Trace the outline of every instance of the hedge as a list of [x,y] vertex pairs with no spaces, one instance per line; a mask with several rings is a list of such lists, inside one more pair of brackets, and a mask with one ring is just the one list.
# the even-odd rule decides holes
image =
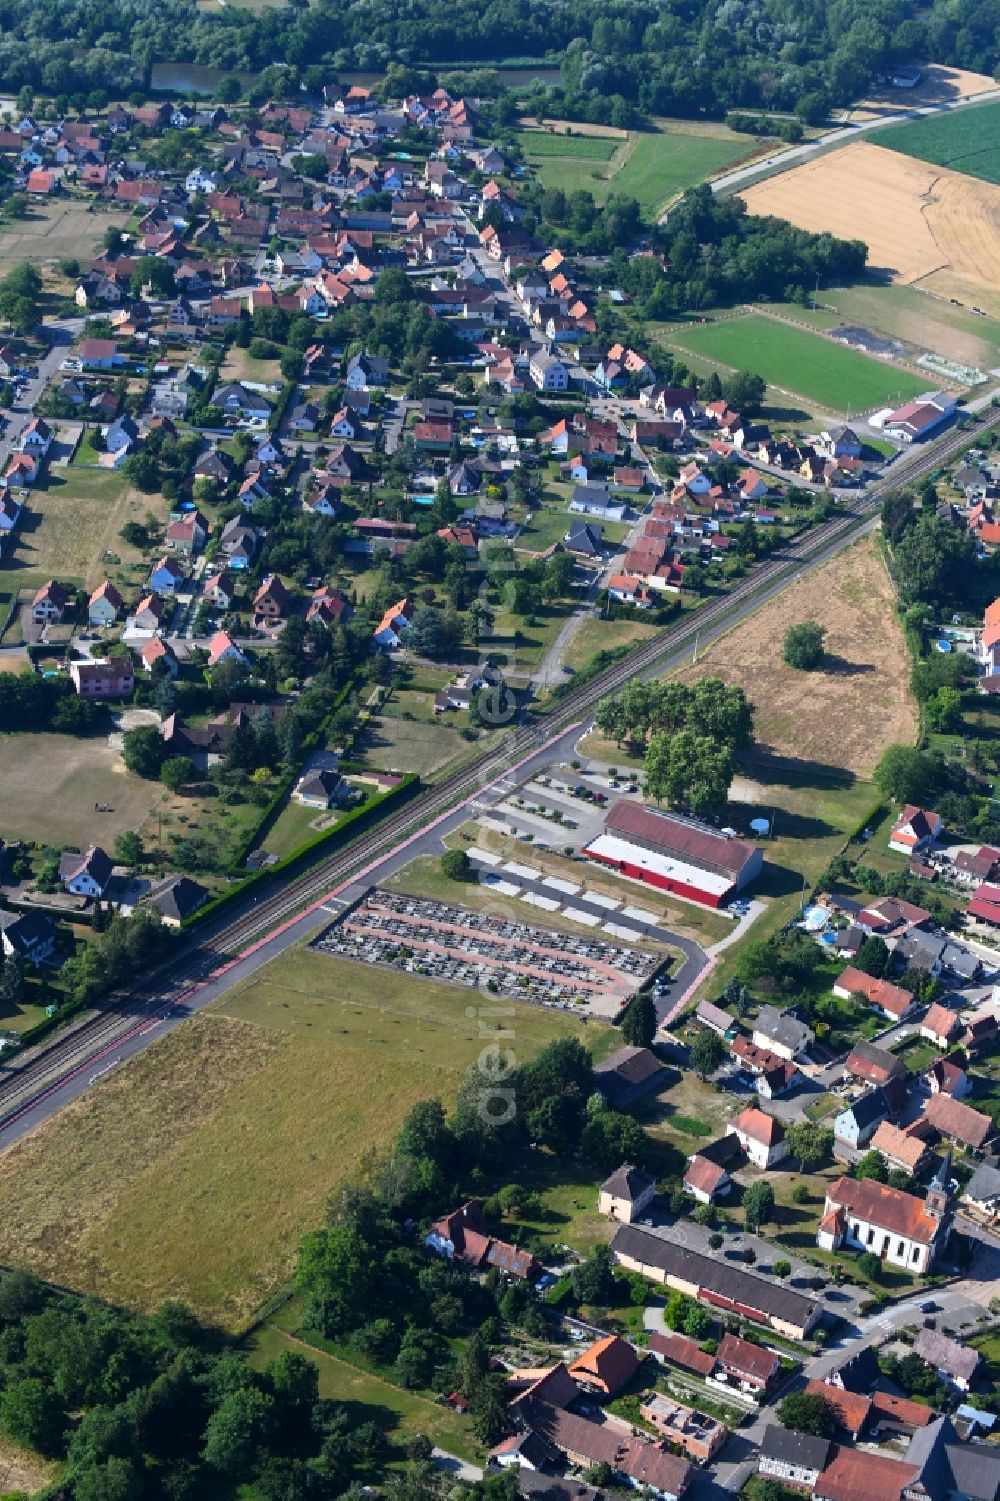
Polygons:
[[276,876],[289,872],[309,855],[321,849],[325,852],[336,847],[363,830],[367,824],[378,821],[388,802],[401,803],[407,801],[417,790],[420,784],[419,774],[411,773],[406,775],[398,786],[376,796],[350,813],[333,828],[304,843],[289,855],[263,870],[254,873],[200,909],[181,925],[186,930],[201,924],[208,918],[219,915],[245,896],[251,889]]

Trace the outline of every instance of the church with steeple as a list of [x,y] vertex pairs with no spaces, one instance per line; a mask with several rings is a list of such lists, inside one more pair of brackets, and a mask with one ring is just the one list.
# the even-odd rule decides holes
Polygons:
[[916,1276],[928,1272],[942,1254],[949,1239],[954,1208],[951,1180],[951,1151],[947,1151],[924,1199],[869,1179],[838,1178],[829,1188],[817,1234],[818,1248],[833,1252],[843,1248],[870,1253]]

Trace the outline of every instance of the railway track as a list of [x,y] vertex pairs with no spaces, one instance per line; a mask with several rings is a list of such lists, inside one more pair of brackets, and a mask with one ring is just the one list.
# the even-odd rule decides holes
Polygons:
[[779,591],[805,567],[816,567],[844,546],[874,517],[885,496],[940,467],[999,419],[992,411],[984,420],[898,462],[889,478],[868,489],[847,509],[755,567],[732,590],[664,630],[521,726],[477,760],[416,796],[388,820],[283,885],[261,889],[244,911],[199,933],[196,942],[143,985],[113,999],[103,1008],[19,1061],[16,1056],[0,1069],[0,1133],[82,1072],[96,1078],[118,1048],[158,1026],[209,975],[392,852],[439,817],[591,713],[598,700],[636,676],[649,676],[686,650],[702,634],[739,617]]

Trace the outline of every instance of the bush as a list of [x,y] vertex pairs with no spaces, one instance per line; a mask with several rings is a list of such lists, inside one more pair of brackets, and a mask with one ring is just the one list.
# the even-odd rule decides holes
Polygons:
[[825,629],[814,621],[807,621],[789,627],[785,634],[782,651],[782,658],[787,665],[800,670],[813,670],[818,667],[823,657],[823,644],[825,636]]
[[466,851],[457,849],[446,851],[441,857],[440,863],[442,874],[448,878],[457,882],[469,882],[473,876],[473,869],[471,861]]

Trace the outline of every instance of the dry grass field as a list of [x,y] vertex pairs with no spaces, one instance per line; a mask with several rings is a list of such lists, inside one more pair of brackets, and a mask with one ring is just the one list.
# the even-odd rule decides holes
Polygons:
[[1000,297],[1000,187],[920,162],[882,147],[859,141],[750,188],[744,194],[750,213],[780,216],[805,229],[861,239],[869,244],[869,267],[903,283],[920,283],[934,290],[992,309]]
[[[0,1158],[0,1264],[26,1266],[61,1283],[145,1310],[170,1297],[183,1299],[202,1317],[239,1330],[292,1270],[298,1237],[322,1221],[326,1199],[335,1187],[386,1145],[414,1101],[437,1095],[450,1104],[463,1071],[484,1046],[468,991],[380,971],[377,986],[368,968],[296,948],[261,970],[217,1009],[192,1019],[109,1077]],[[512,1018],[517,1056],[527,1057],[552,1038],[574,1033],[598,1044],[604,1030],[540,1008],[524,1006]]]
[[[159,784],[125,773],[119,753],[110,749],[105,737],[79,738],[66,735],[20,733],[0,736],[0,786],[4,791],[0,815],[0,838],[31,839],[56,845],[85,848],[96,839],[109,850],[116,835],[127,830],[140,830],[153,807],[159,804],[163,792]],[[107,803],[114,811],[95,815],[94,803]]]
[[[744,688],[755,707],[757,744],[779,755],[839,768],[868,778],[884,747],[891,742],[914,743],[918,721],[909,690],[909,661],[895,613],[893,592],[875,544],[865,540],[791,587],[709,647],[696,666],[687,666],[675,675],[685,680],[715,674]],[[781,662],[781,645],[787,627],[810,618],[825,626],[828,664],[813,673],[794,670]]]
[[127,214],[90,209],[88,203],[79,200],[61,199],[40,206],[32,205],[27,218],[10,224],[0,232],[0,277],[20,262],[29,261],[40,268],[43,262],[72,258],[84,263],[97,254],[105,229],[114,225],[120,227],[127,221]]
[[[127,521],[142,521],[149,513],[165,523],[170,506],[161,496],[143,494],[130,487],[124,475],[110,471],[77,470],[72,465],[52,471],[46,487],[31,491],[5,577],[24,588],[54,576],[92,590],[108,575],[120,585],[140,582],[123,570],[141,558],[141,553],[125,544],[118,533]],[[121,563],[111,563],[105,553],[111,553]]]

